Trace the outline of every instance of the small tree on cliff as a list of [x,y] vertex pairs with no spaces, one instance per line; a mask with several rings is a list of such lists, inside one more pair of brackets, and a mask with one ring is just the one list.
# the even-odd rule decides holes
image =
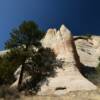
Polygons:
[[[18,52],[16,53],[18,54],[15,53],[18,57],[19,54],[19,58],[22,58],[20,62],[21,62],[22,66],[22,67],[19,79],[18,85],[18,89],[20,89],[22,81],[23,73],[23,72],[25,68],[25,62],[27,59],[27,58],[31,57],[30,48],[32,45],[39,47],[38,46],[40,45],[39,40],[42,38],[43,34],[39,29],[37,25],[32,21],[25,21],[20,25],[19,26],[19,27],[13,30],[12,31],[10,35],[11,35],[11,37],[5,44],[5,48],[8,48],[6,49],[11,48],[9,49],[14,48],[12,49],[14,53],[14,50],[16,51],[16,48]],[[33,52],[35,53],[34,49],[33,51],[32,49],[32,54]]]

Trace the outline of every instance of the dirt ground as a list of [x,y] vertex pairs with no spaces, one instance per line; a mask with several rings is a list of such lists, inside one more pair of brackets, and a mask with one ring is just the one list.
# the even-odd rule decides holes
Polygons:
[[15,99],[18,100],[100,100],[100,88],[94,91],[83,91],[85,92],[81,91],[83,92],[79,91],[75,92],[71,92],[66,95],[62,96],[21,96],[21,98],[19,99]]
[[96,89],[98,90],[92,91],[83,91],[71,92],[63,96],[35,96],[29,95],[31,96],[27,95],[27,96],[21,94],[20,97],[19,99],[19,97],[7,96],[6,98],[2,99],[0,99],[1,100],[100,100],[100,88]]
[[22,100],[100,100],[100,90],[99,92],[93,91],[91,92],[80,92],[74,93],[70,93],[64,96],[27,96],[29,97],[25,96],[23,96],[19,99]]

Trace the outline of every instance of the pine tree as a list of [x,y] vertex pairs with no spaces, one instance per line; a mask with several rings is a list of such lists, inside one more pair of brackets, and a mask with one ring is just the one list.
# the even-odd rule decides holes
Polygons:
[[[25,67],[25,62],[27,59],[28,58],[31,56],[31,53],[29,49],[30,49],[32,45],[36,46],[36,47],[40,46],[40,44],[39,40],[42,38],[43,34],[39,29],[37,25],[32,21],[25,21],[20,25],[19,26],[19,27],[15,29],[13,29],[11,33],[10,32],[11,37],[5,44],[5,48],[10,49],[11,49],[11,50],[15,55],[12,56],[19,61],[16,62],[21,62],[22,66],[21,72],[20,75],[18,85],[18,86],[19,91],[21,86],[23,75],[23,74]],[[36,53],[35,52],[32,48],[32,53]],[[16,58],[16,56],[18,57],[20,58]]]

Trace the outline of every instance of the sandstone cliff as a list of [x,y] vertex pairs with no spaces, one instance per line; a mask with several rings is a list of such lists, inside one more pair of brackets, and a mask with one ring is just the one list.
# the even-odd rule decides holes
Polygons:
[[81,67],[80,60],[78,56],[75,44],[73,41],[73,37],[70,31],[63,25],[62,25],[60,29],[61,30],[56,31],[55,29],[49,29],[46,34],[46,35],[42,41],[43,46],[46,47],[53,49],[56,55],[57,55],[57,59],[62,59],[64,61],[63,68],[64,69],[59,69],[59,67],[56,71],[56,73],[57,73],[55,77],[52,77],[48,78],[48,81],[42,84],[41,82],[41,88],[39,92],[38,91],[38,95],[60,95],[65,94],[70,91],[85,90],[92,90],[96,89],[96,86],[89,81],[85,78],[83,77],[81,73],[80,73],[78,68]]

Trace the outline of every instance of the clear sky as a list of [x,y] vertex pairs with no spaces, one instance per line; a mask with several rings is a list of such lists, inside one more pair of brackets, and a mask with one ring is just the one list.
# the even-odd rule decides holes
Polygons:
[[32,20],[36,22],[39,26],[42,29],[46,30],[51,27],[59,28],[61,24],[65,24],[74,34],[74,35],[78,35],[88,33],[92,33],[100,35],[100,0],[0,0],[0,49],[1,51],[4,47],[4,43],[9,39],[9,34],[13,28],[17,27],[22,21],[27,20]]

